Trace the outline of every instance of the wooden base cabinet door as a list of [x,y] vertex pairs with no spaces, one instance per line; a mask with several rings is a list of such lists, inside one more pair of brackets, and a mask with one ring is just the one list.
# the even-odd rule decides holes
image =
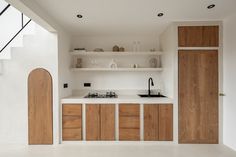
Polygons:
[[159,107],[159,141],[173,141],[173,105],[171,104],[160,104]]
[[144,104],[144,140],[147,141],[173,141],[173,105],[171,104]]
[[147,141],[158,141],[159,139],[159,105],[157,104],[145,104],[144,107],[144,140]]
[[98,104],[86,104],[86,140],[91,141],[101,140],[100,139],[100,133],[101,135],[100,130],[101,130],[100,125],[100,105]]
[[62,109],[62,137],[63,141],[71,141],[82,140],[82,105],[80,104],[63,104]]
[[140,140],[140,105],[138,104],[120,104],[119,107],[119,140],[124,141],[136,141]]
[[104,141],[115,140],[115,105],[111,104],[103,104],[105,105],[100,105],[101,127],[101,131],[100,140]]
[[183,50],[179,52],[179,143],[195,143],[218,144],[218,50]]
[[111,140],[115,140],[115,105],[113,104],[86,104],[86,140],[90,140],[92,141],[99,140],[106,141]]

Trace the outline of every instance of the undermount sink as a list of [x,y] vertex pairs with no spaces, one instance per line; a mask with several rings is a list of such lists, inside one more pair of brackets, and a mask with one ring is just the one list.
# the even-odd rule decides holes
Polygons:
[[162,98],[166,97],[166,96],[159,94],[154,95],[156,94],[147,95],[149,94],[139,94],[140,97],[149,98],[157,97]]

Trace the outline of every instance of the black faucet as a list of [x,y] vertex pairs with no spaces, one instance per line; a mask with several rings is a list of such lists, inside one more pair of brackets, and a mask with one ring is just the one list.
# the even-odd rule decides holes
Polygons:
[[148,96],[152,95],[151,94],[150,86],[150,82],[151,80],[151,85],[154,86],[153,79],[150,77],[148,80]]

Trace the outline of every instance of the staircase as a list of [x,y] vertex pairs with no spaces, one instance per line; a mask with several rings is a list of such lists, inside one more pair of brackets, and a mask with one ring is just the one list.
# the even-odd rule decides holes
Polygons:
[[35,32],[35,23],[30,19],[19,11],[3,0],[0,0],[0,75],[3,74],[3,70],[4,62],[11,59],[12,58],[11,54],[12,50],[12,48],[17,47],[24,47],[24,38],[27,38],[28,35],[33,35]]

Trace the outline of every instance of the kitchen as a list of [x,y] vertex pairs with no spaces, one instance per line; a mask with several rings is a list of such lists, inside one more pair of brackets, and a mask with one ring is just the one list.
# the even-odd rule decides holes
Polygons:
[[[64,3],[50,10],[41,0],[37,0],[41,7],[45,9],[66,28],[70,28],[72,35],[65,46],[61,39],[65,36],[58,34],[58,74],[51,70],[40,66],[30,70],[28,74],[28,136],[27,141],[29,145],[53,145],[58,144],[66,147],[80,145],[85,146],[90,144],[99,145],[150,145],[163,145],[180,147],[185,144],[209,144],[209,148],[226,144],[231,140],[225,140],[226,135],[225,120],[224,100],[228,94],[224,91],[225,64],[223,51],[225,38],[225,24],[218,15],[226,16],[230,12],[220,13],[218,8],[221,3],[207,3],[201,4],[202,11],[191,16],[191,20],[187,20],[187,15],[182,19],[170,19],[171,12],[160,10],[156,12],[154,17],[146,18],[153,10],[154,6],[144,9],[143,14],[130,21],[133,9],[126,17],[116,8],[113,13],[114,17],[120,19],[124,18],[122,24],[105,14],[110,8],[104,8],[103,12],[94,15],[92,10],[99,11],[93,6],[89,6],[89,2],[83,2],[88,9],[74,12],[75,8]],[[74,18],[70,19],[72,11],[63,17],[56,17],[55,13],[61,14],[62,5],[72,7]],[[114,4],[120,5],[123,3],[107,2],[109,5]],[[144,17],[142,23],[138,22],[140,17]],[[111,22],[107,26],[102,22],[107,21]],[[101,21],[91,21],[99,18],[101,15]],[[46,2],[51,6],[55,2]],[[39,82],[46,85],[41,87]],[[197,3],[192,1],[191,6]],[[127,5],[124,10],[129,9]],[[97,6],[102,7],[102,3]],[[136,7],[141,5],[135,4]]]
[[[82,57],[83,62],[87,57],[93,61],[94,57],[98,61],[97,65],[88,65],[90,61],[85,61],[84,67],[72,68],[75,73],[75,77],[77,84],[84,85],[83,90],[74,90],[73,96],[70,96],[61,100],[62,106],[61,113],[62,123],[62,143],[68,141],[148,141],[166,141],[178,143],[198,143],[202,140],[198,137],[199,131],[195,132],[194,138],[190,136],[186,135],[185,140],[188,142],[183,142],[177,138],[185,135],[178,134],[178,119],[184,117],[193,120],[189,123],[194,123],[198,119],[191,119],[196,117],[189,115],[179,115],[175,102],[178,98],[174,97],[174,78],[170,79],[166,83],[164,79],[166,75],[175,76],[174,71],[174,63],[169,63],[170,57],[166,57],[166,52],[111,52],[87,52],[83,50],[81,51],[73,51],[72,60],[76,57]],[[211,45],[202,45],[201,41],[194,41],[182,46],[180,39],[178,43],[179,47],[173,47],[181,53],[181,51],[199,51],[199,56],[205,57],[201,53],[213,50],[220,51],[219,40],[220,22],[211,23],[203,23],[199,26],[195,25],[191,27],[191,21],[189,27],[186,22],[183,27],[179,24],[174,24],[168,29],[175,29],[171,37],[175,36],[179,38],[188,38],[183,42],[195,40],[190,40],[192,31],[195,37],[203,34],[200,32],[193,32],[207,30],[208,37],[198,37]],[[143,63],[140,68],[128,68],[136,63],[130,63],[130,57],[136,56],[132,61],[138,61],[142,63],[140,57],[149,61],[153,58],[154,53],[158,61],[162,61],[157,67],[151,68]],[[204,92],[202,96],[198,91],[194,91],[194,95],[198,95],[202,97],[199,101],[204,101],[203,97],[215,91],[215,100],[211,101],[210,103],[218,101],[218,89],[213,91],[208,90],[208,92],[204,91],[207,86],[200,86],[200,91]],[[217,135],[212,139],[208,139],[208,135],[201,141],[204,143],[218,143],[218,128],[205,127],[202,129],[209,129],[212,133]],[[106,65],[100,68],[98,64],[100,58],[103,63],[109,63],[109,60],[113,61],[116,60],[122,65],[118,65],[114,68],[110,68]],[[216,119],[210,119],[199,123],[188,131],[191,132],[196,129],[205,122],[209,124],[213,120],[214,125],[218,125],[218,118]],[[136,85],[134,85],[137,89],[127,88],[132,81],[140,81],[136,78],[143,79]],[[164,73],[167,64],[172,64],[171,70],[173,73]],[[218,75],[216,72],[208,76],[204,72],[206,79],[201,81],[207,81],[208,79]],[[183,78],[184,82],[179,81],[179,86],[186,81],[192,84],[191,80],[185,80],[189,78]],[[91,82],[84,82],[91,78],[95,87],[91,89]],[[200,77],[202,74],[191,74],[189,79],[193,77]],[[165,89],[165,84],[172,84],[172,89]],[[198,117],[203,117],[205,113],[196,112]],[[182,91],[196,90],[188,87]],[[189,100],[182,100],[188,102],[196,101],[194,98]],[[209,70],[214,66],[218,67],[218,65],[208,65]],[[111,89],[115,90],[106,89],[106,85],[111,88],[113,86],[118,86]],[[218,81],[214,80],[212,86],[216,86]],[[163,38],[168,38],[164,31]],[[214,104],[218,113],[217,102]],[[187,75],[178,73],[179,77]],[[126,68],[118,68],[125,67],[125,62],[131,65],[126,65]],[[99,84],[102,90],[96,88]],[[213,111],[213,106],[207,113]],[[181,95],[177,96],[180,100],[185,98],[178,97]],[[185,112],[184,108],[179,113]],[[76,115],[72,114],[77,109]],[[123,82],[119,76],[119,75],[123,77]],[[121,62],[124,57],[126,61]],[[199,48],[196,50],[192,47]],[[177,51],[172,54],[176,55]],[[179,121],[180,124],[185,122]],[[106,134],[110,135],[106,138]],[[188,96],[193,98],[193,95]],[[177,44],[177,40],[174,42]],[[192,43],[197,45],[191,45]],[[215,63],[217,64],[217,58]]]

